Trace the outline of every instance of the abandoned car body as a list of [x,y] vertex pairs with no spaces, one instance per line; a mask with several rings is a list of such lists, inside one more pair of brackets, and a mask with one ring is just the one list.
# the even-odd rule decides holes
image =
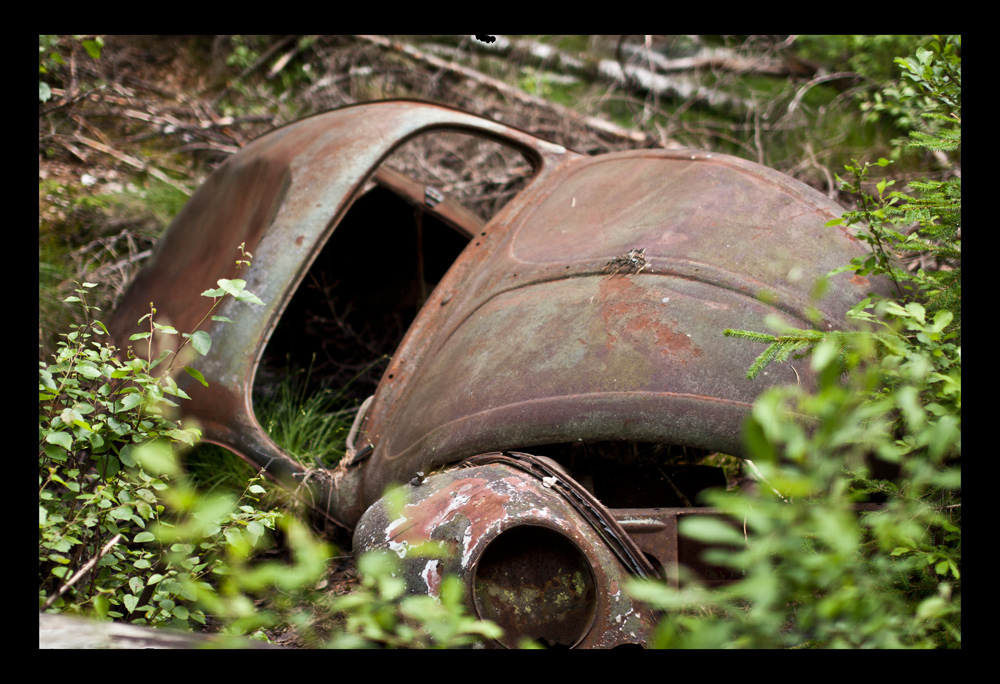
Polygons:
[[[387,101],[338,109],[271,131],[219,166],[177,217],[117,308],[111,329],[122,349],[150,301],[177,330],[191,331],[212,304],[199,293],[235,273],[235,246],[243,242],[255,261],[243,276],[264,307],[226,301],[217,312],[234,323],[210,330],[214,346],[198,366],[210,386],[190,388],[191,377],[176,378],[193,398],[181,408],[199,422],[205,439],[227,447],[289,489],[309,486],[314,507],[354,532],[355,554],[380,547],[399,554],[411,591],[436,594],[443,575],[458,574],[465,582],[469,608],[506,629],[501,645],[514,646],[524,637],[576,648],[646,643],[655,617],[623,592],[622,582],[688,563],[710,580],[725,581],[720,569],[699,565],[697,547],[676,535],[679,517],[714,513],[697,505],[700,490],[726,484],[719,470],[702,466],[671,466],[637,455],[640,451],[705,450],[741,456],[741,426],[758,394],[775,383],[812,381],[807,363],[791,361],[750,383],[744,376],[758,349],[721,334],[724,328],[764,330],[771,314],[798,328],[813,326],[808,310],[818,306],[820,326],[839,327],[848,307],[882,285],[845,273],[833,278],[827,296],[815,305],[809,297],[815,279],[865,251],[845,228],[823,226],[843,210],[806,185],[770,169],[726,155],[687,150],[640,150],[588,157],[495,122],[447,107],[411,101]],[[466,235],[467,244],[422,303],[370,399],[360,409],[346,456],[335,470],[309,474],[270,439],[255,417],[251,393],[264,349],[312,264],[372,180]],[[436,189],[378,167],[393,150],[418,134],[446,130],[482,136],[520,150],[535,170],[526,187],[485,225]],[[394,483],[408,494],[401,507],[381,499]],[[418,546],[437,541],[449,553],[421,556]],[[370,228],[372,245],[393,238],[385,228]],[[357,254],[342,253],[338,263],[358,260]]]

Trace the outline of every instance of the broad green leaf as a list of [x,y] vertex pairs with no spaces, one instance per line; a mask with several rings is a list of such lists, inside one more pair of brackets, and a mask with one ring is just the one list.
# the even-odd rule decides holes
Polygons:
[[123,602],[125,606],[129,613],[132,613],[136,607],[138,603],[138,597],[130,594],[123,596]]
[[60,413],[60,418],[64,424],[70,425],[74,423],[74,421],[82,420],[82,415],[74,408],[67,407]]
[[210,386],[209,385],[202,374],[197,370],[189,366],[184,366],[184,370],[193,377],[206,387]]
[[905,307],[912,317],[922,323],[925,321],[925,308],[917,302],[910,302]]
[[840,350],[839,344],[835,338],[829,337],[817,344],[813,352],[811,360],[811,366],[813,370],[820,371],[837,358]]
[[139,533],[134,537],[133,541],[136,543],[141,543],[145,542],[154,541],[155,537],[152,533],[144,531]]
[[102,619],[106,617],[110,607],[109,599],[105,595],[101,594],[94,598],[93,604],[96,612]]
[[98,59],[101,54],[101,43],[95,40],[85,40],[81,42],[89,56],[94,59]]
[[[89,424],[82,420],[76,419],[78,420],[74,420],[72,424],[77,427],[79,427],[89,432],[94,432],[93,428]],[[99,446],[98,444],[93,446]]]
[[122,400],[121,404],[122,410],[129,411],[142,403],[143,399],[142,395],[136,392],[126,395]]
[[940,332],[951,323],[953,319],[953,315],[952,311],[947,310],[937,311],[934,317],[932,330],[935,332]]
[[221,279],[217,281],[219,287],[229,294],[235,297],[241,293],[245,287],[246,281],[239,279]]
[[164,334],[177,334],[178,332],[173,326],[160,324],[153,321],[153,328]]
[[256,543],[256,540],[264,533],[265,529],[260,523],[255,521],[252,521],[247,524],[246,532],[254,537],[254,543]]
[[888,301],[885,306],[885,311],[892,315],[905,317],[909,317],[910,313],[896,302],[894,301]]
[[129,467],[134,467],[137,463],[132,451],[136,448],[132,445],[126,445],[121,450],[119,454],[120,459],[123,464]]
[[52,390],[58,390],[57,386],[53,380],[51,372],[44,370],[39,371],[40,378],[40,382],[44,388]]
[[248,291],[243,291],[240,295],[236,296],[236,301],[246,302],[254,304],[262,305],[265,303],[260,300],[257,296],[252,293]]
[[133,453],[136,459],[141,465],[144,471],[153,474],[160,474],[179,475],[180,471],[170,443],[165,440],[157,439],[140,445]]
[[207,355],[212,343],[211,338],[207,332],[203,331],[198,331],[192,334],[184,334],[184,337],[189,338],[193,347],[202,355]]
[[48,444],[43,447],[44,452],[49,459],[63,464],[68,458],[67,449],[52,444]]
[[63,432],[55,432],[47,435],[45,439],[46,442],[64,447],[67,451],[72,451],[73,440],[69,433]]
[[112,518],[120,520],[126,520],[130,519],[132,515],[132,511],[131,507],[126,505],[127,506],[121,506],[111,511],[110,514]]

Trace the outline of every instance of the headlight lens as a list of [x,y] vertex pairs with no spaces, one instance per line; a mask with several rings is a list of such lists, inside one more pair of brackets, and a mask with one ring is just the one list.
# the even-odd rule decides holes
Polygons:
[[588,633],[595,617],[596,602],[596,582],[590,563],[581,550],[565,535],[546,527],[521,525],[505,531],[492,541],[483,552],[474,574],[474,601],[479,615],[498,624],[505,632],[500,642],[509,647],[515,647],[526,637],[550,647],[572,647]]

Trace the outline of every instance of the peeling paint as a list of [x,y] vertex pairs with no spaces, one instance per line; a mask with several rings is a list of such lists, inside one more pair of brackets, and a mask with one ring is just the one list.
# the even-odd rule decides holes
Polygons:
[[438,568],[439,560],[429,560],[421,574],[427,588],[427,594],[438,600],[439,598],[441,581],[442,577]]

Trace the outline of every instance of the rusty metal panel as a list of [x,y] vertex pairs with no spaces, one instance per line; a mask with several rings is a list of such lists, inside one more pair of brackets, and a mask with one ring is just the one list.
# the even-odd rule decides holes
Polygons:
[[[588,158],[480,117],[429,103],[393,101],[342,108],[283,127],[253,142],[217,169],[180,213],[125,296],[108,327],[121,349],[153,300],[160,320],[190,332],[212,305],[200,292],[235,274],[236,244],[255,255],[246,286],[266,303],[260,308],[228,300],[216,313],[235,322],[222,328],[210,323],[213,349],[198,365],[211,387],[193,389],[184,413],[200,421],[206,439],[227,446],[291,490],[307,483],[315,509],[356,530],[356,549],[389,548],[401,556],[412,586],[433,594],[442,575],[454,572],[466,580],[469,606],[517,634],[575,647],[644,643],[654,622],[649,611],[630,602],[621,589],[630,572],[642,576],[646,555],[664,566],[696,563],[697,549],[676,536],[676,518],[698,512],[679,509],[607,509],[588,492],[535,457],[478,459],[473,466],[417,478],[485,452],[583,440],[639,442],[697,447],[741,455],[741,425],[757,396],[774,383],[813,381],[806,363],[788,362],[750,383],[743,376],[759,349],[722,335],[723,328],[765,329],[770,314],[796,327],[812,326],[810,292],[816,278],[866,251],[843,227],[823,227],[843,210],[821,194],[775,171],[725,155],[688,151],[645,150]],[[415,134],[438,129],[475,133],[518,147],[537,170],[529,185],[485,226],[439,194],[385,171],[376,180],[472,236],[470,243],[430,296],[390,362],[365,419],[356,457],[333,472],[306,472],[267,437],[255,419],[249,397],[260,356],[286,305],[331,233],[386,155]],[[819,326],[842,326],[846,309],[869,291],[887,293],[887,284],[844,273],[832,279],[829,296],[817,304]],[[385,486],[410,480],[402,511],[388,511]],[[426,539],[439,542],[451,553],[435,558],[416,557],[408,551]],[[186,389],[193,380],[182,374],[178,384]]]
[[[193,399],[182,408],[201,423],[205,439],[223,444],[259,466],[269,466],[272,475],[283,481],[303,469],[282,453],[257,424],[250,402],[254,374],[261,354],[281,314],[310,265],[360,189],[381,161],[396,147],[414,135],[431,130],[452,130],[476,133],[519,147],[538,169],[534,182],[541,182],[565,149],[480,117],[443,106],[412,101],[389,101],[337,109],[279,128],[252,142],[216,169],[177,216],[157,245],[154,255],[123,297],[108,327],[119,347],[125,349],[139,319],[155,301],[160,322],[169,322],[181,331],[192,331],[209,310],[212,301],[199,295],[222,278],[234,278],[238,244],[254,255],[253,267],[243,275],[249,289],[266,303],[261,307],[226,300],[215,314],[232,319],[232,324],[205,324],[214,341],[210,353],[196,364],[211,386],[189,392]],[[176,379],[183,390],[194,380],[182,372]],[[159,342],[177,345],[176,335]],[[350,513],[350,525],[363,509]]]
[[480,219],[455,200],[444,195],[434,187],[415,182],[404,175],[386,166],[381,166],[376,171],[374,177],[375,182],[391,190],[415,206],[425,211],[433,211],[434,215],[466,237],[472,237],[480,233],[484,225]]
[[[383,377],[365,426],[374,451],[364,497],[373,501],[387,484],[417,469],[432,469],[484,451],[566,441],[619,439],[695,446],[741,455],[741,425],[756,397],[772,384],[812,380],[807,363],[791,361],[750,382],[744,374],[759,350],[741,340],[722,337],[723,328],[765,329],[769,313],[796,327],[811,327],[809,294],[816,278],[866,251],[843,227],[823,227],[843,209],[806,185],[753,163],[718,154],[653,150],[565,160],[544,186],[526,190],[487,226],[486,234],[463,253],[420,314]],[[844,273],[834,278],[827,297],[817,304],[822,326],[842,326],[846,309],[870,290],[885,292],[884,284]],[[636,267],[608,269],[633,259]]]
[[731,524],[732,520],[713,508],[700,507],[694,508],[609,509],[611,514],[647,556],[655,560],[672,586],[679,587],[679,576],[677,566],[682,565],[690,571],[706,586],[718,586],[740,579],[742,574],[732,569],[711,564],[703,558],[703,554],[710,546],[678,534],[678,522],[684,518],[693,516],[717,518]]

